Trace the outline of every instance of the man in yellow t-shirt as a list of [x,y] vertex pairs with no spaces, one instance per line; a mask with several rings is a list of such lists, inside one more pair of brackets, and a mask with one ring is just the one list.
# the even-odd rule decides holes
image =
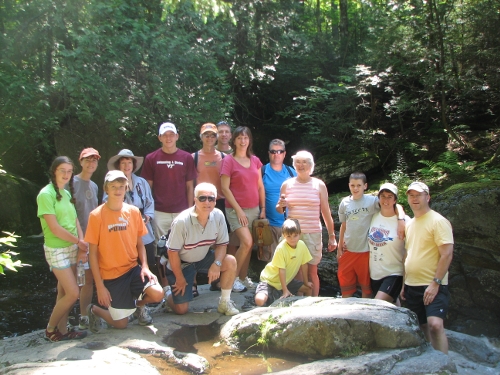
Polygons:
[[406,240],[407,256],[405,262],[405,285],[400,297],[407,302],[408,308],[417,314],[420,326],[426,338],[436,350],[448,353],[448,341],[444,329],[444,319],[448,311],[450,295],[448,289],[448,271],[453,255],[453,234],[450,222],[438,213],[430,208],[429,204],[430,200],[429,188],[423,182],[412,182],[407,189],[408,202],[414,214],[414,218],[406,226]]

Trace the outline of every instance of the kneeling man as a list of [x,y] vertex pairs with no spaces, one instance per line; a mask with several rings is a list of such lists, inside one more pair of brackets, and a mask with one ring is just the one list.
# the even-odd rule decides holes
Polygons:
[[85,239],[89,244],[89,259],[97,291],[99,303],[103,308],[90,304],[87,308],[89,319],[89,329],[93,332],[98,332],[100,328],[100,318],[104,319],[107,323],[115,328],[126,328],[129,316],[137,311],[140,325],[150,324],[152,320],[147,311],[145,304],[159,302],[163,299],[163,290],[157,281],[156,277],[149,269],[144,245],[141,238],[147,231],[138,208],[123,202],[128,186],[127,178],[122,171],[112,170],[105,175],[104,190],[108,196],[107,202],[98,207],[90,213]]
[[[188,312],[189,302],[193,299],[192,286],[197,272],[208,274],[208,282],[210,283],[220,278],[221,292],[218,308],[218,312],[227,315],[234,315],[239,313],[230,299],[231,292],[236,274],[236,260],[234,256],[226,254],[226,249],[229,239],[224,215],[219,209],[215,208],[217,193],[216,187],[209,183],[199,183],[194,190],[195,200],[195,205],[181,212],[174,220],[171,227],[171,232],[167,242],[168,254],[168,261],[166,269],[166,276],[171,287],[171,292],[167,291],[167,302],[174,312],[178,314],[184,314]],[[215,250],[210,249],[211,245]]]

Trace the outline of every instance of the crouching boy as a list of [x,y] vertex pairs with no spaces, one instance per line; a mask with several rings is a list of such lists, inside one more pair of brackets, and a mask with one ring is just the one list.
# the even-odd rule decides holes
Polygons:
[[[268,306],[277,299],[284,298],[300,293],[307,296],[311,296],[313,283],[308,281],[308,263],[312,258],[306,245],[300,238],[301,233],[300,226],[297,220],[291,219],[286,219],[282,227],[282,235],[284,239],[279,244],[276,249],[275,253],[271,262],[267,264],[261,273],[260,282],[257,287],[255,297],[255,302],[257,306]],[[299,273],[299,269],[302,273],[302,277],[304,281],[294,280],[295,276]]]
[[108,196],[107,202],[98,207],[90,213],[85,239],[90,245],[89,259],[96,286],[99,303],[103,308],[90,304],[87,308],[89,319],[89,329],[93,332],[98,332],[100,328],[101,318],[114,328],[127,328],[129,314],[137,313],[141,325],[151,324],[152,318],[148,315],[146,304],[160,302],[163,297],[163,290],[157,281],[156,277],[149,269],[144,245],[141,238],[147,231],[138,208],[123,202],[128,186],[127,178],[122,171],[112,170],[105,175],[104,190]]

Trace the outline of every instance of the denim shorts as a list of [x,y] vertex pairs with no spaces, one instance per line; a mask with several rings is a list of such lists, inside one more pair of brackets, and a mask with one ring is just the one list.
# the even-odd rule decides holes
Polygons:
[[[174,304],[180,304],[184,303],[189,302],[193,299],[192,288],[196,274],[197,273],[203,273],[207,274],[209,269],[215,260],[215,256],[214,252],[211,248],[206,255],[205,258],[197,262],[191,263],[181,263],[182,271],[187,284],[183,295],[179,294],[175,295],[172,289],[172,296]],[[166,275],[169,285],[173,286],[176,282],[175,274],[171,270],[166,267]]]

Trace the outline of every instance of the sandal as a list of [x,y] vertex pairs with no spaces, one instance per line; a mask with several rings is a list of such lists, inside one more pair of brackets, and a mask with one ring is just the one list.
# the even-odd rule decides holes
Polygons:
[[87,331],[70,331],[63,335],[65,338],[65,340],[82,339],[86,337],[87,335]]
[[198,289],[197,288],[197,284],[193,284],[192,286],[192,290],[193,298],[198,297],[199,295]]
[[45,334],[45,338],[50,341],[53,342],[63,341],[69,339],[65,336],[68,336],[60,333],[57,328],[52,332],[49,332],[46,328]]

